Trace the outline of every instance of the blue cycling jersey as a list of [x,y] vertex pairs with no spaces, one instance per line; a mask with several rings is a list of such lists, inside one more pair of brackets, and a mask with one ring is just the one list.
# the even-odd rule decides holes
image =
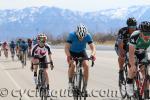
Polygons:
[[67,37],[67,42],[71,44],[70,51],[78,53],[81,52],[85,51],[86,47],[87,42],[89,44],[93,42],[92,38],[90,34],[86,34],[86,35],[81,42],[80,40],[79,40],[75,32],[71,32],[73,33],[70,33],[68,39]]
[[28,47],[28,44],[27,43],[23,43],[21,42],[19,46],[21,50],[22,51],[26,51]]
[[14,43],[10,43],[10,48],[15,48],[16,44]]

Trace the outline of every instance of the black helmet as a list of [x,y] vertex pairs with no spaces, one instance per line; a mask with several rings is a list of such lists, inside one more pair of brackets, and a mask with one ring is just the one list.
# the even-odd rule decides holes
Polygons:
[[136,26],[137,24],[137,22],[135,18],[134,17],[130,17],[129,19],[128,17],[126,24],[129,26]]
[[146,21],[144,21],[139,24],[139,29],[143,32],[150,32],[150,22]]

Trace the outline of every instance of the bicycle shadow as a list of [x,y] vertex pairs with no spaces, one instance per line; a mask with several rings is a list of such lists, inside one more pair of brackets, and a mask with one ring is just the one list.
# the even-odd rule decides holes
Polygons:
[[23,67],[19,67],[15,68],[6,68],[3,70],[21,70],[22,68]]

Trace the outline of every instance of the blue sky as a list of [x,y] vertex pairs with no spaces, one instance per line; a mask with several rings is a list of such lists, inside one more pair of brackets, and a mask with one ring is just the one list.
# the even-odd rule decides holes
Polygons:
[[135,5],[150,5],[150,0],[0,0],[0,9],[17,9],[34,6],[34,7],[37,6],[35,7],[43,6],[45,6],[43,5],[52,7],[53,6],[61,8],[73,10],[78,11],[82,11],[87,12],[96,11],[104,9],[118,8],[123,7],[129,7]]

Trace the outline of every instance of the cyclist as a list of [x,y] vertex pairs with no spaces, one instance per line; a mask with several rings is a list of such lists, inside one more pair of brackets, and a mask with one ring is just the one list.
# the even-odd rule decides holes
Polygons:
[[8,58],[8,43],[6,42],[5,41],[2,45],[2,46],[4,53],[5,57]]
[[32,44],[33,46],[37,44],[38,40],[37,42],[37,38],[33,38],[32,42],[33,40]]
[[117,38],[115,44],[115,49],[118,56],[119,71],[119,81],[123,82],[121,81],[124,79],[123,74],[123,66],[125,62],[125,55],[128,50],[128,46],[127,44],[129,40],[130,36],[133,32],[134,31],[137,29],[137,22],[135,18],[131,17],[132,18],[128,18],[126,23],[127,25],[127,27],[124,27],[120,29],[117,35]]
[[[148,60],[148,56],[146,51],[147,49],[150,45],[150,22],[146,21],[142,22],[141,22],[139,26],[139,30],[133,32],[130,38],[129,45],[129,62],[131,66],[129,69],[129,73],[127,79],[127,92],[129,96],[133,96],[134,92],[133,91],[133,79],[136,75],[137,68],[135,64],[136,64],[137,60],[139,65],[140,62],[146,61]],[[145,95],[149,96],[149,90],[147,87],[147,90],[145,91],[147,91]],[[143,66],[141,66],[140,68],[141,70]],[[149,83],[146,84],[149,85]]]
[[11,41],[10,46],[9,44],[11,53],[12,57],[14,52],[15,55],[15,47],[16,45],[14,41]]
[[[50,63],[51,61],[51,65],[50,66],[52,70],[54,68],[52,59],[51,54],[52,54],[50,48],[50,46],[46,43],[47,37],[45,34],[42,33],[38,35],[37,38],[38,42],[32,49],[31,55],[32,57],[31,63],[34,64],[41,62],[47,62],[47,58],[46,56],[48,53],[49,61]],[[32,66],[31,67],[32,72],[34,69],[34,81],[37,87],[38,84],[37,77],[37,72],[38,66],[36,65]],[[48,65],[45,64],[44,71],[44,72],[46,76],[47,89],[49,90],[49,79],[47,71],[48,71]]]
[[[86,44],[88,43],[89,46],[91,50],[91,56],[93,59],[94,60],[96,59],[95,56],[96,51],[95,46],[94,44],[91,36],[89,32],[88,34],[87,28],[83,24],[79,24],[77,27],[76,31],[69,34],[69,37],[67,39],[67,43],[65,45],[65,52],[67,57],[67,61],[69,66],[68,72],[69,80],[69,90],[72,90],[73,86],[72,81],[73,74],[74,72],[75,66],[72,60],[70,59],[73,57],[81,57],[86,58],[88,57],[86,51]],[[86,89],[87,85],[89,72],[89,67],[88,62],[89,61],[85,60],[83,62],[84,75],[85,83],[83,89],[85,93],[87,93]]]
[[16,43],[16,54],[19,59],[20,53],[19,46],[22,40],[21,38],[17,40]]
[[28,56],[30,57],[32,46],[32,40],[30,38],[27,40],[28,44]]
[[20,58],[21,61],[23,61],[23,57],[27,56],[26,55],[27,50],[28,48],[28,44],[24,41],[26,40],[21,40],[20,44],[19,45],[19,52],[21,53]]

